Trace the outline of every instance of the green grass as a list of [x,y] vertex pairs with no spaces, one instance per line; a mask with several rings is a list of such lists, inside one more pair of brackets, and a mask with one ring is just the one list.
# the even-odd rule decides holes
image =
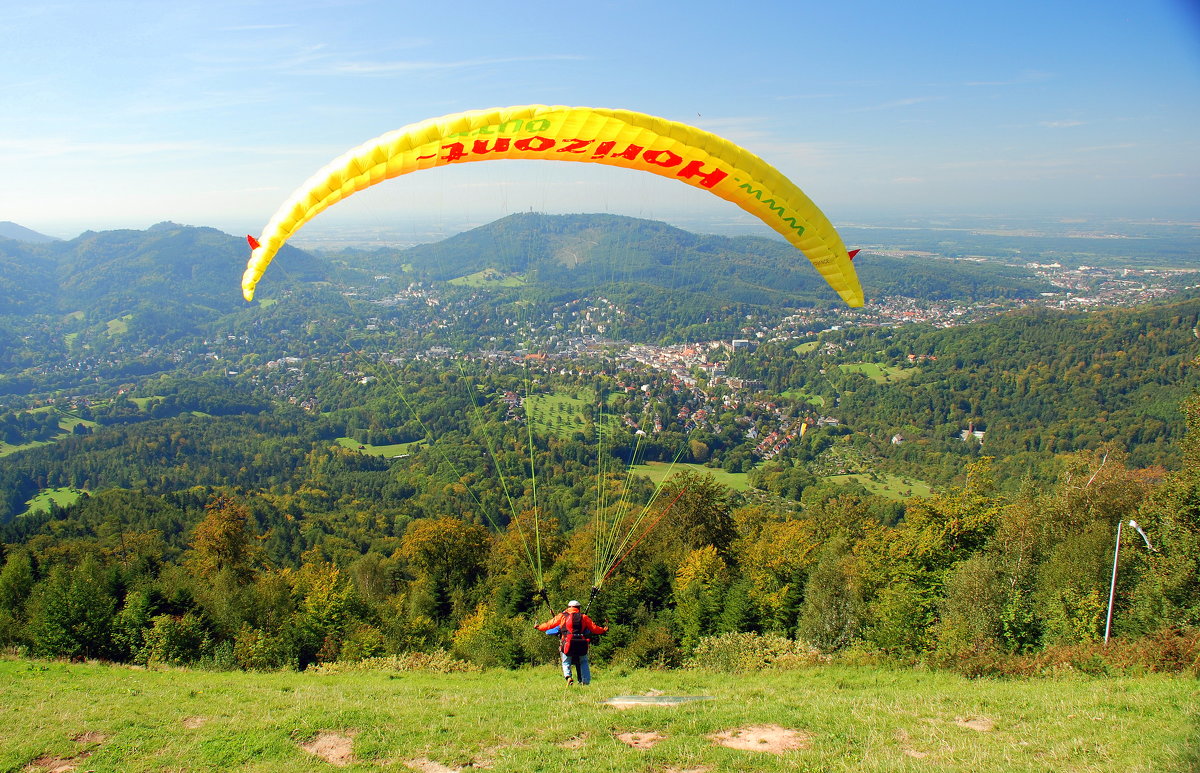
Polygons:
[[[841,666],[734,676],[700,671],[621,671],[598,665],[590,688],[565,688],[554,664],[520,671],[490,671],[478,674],[372,673],[215,673],[5,660],[0,661],[0,724],[0,770],[30,770],[32,761],[71,760],[82,770],[135,772],[168,770],[325,771],[332,767],[299,747],[325,731],[352,737],[353,760],[344,770],[461,770],[477,766],[499,773],[519,771],[902,771],[1175,771],[1196,769],[1198,687],[1194,679],[1163,677],[974,681],[944,673]],[[806,734],[809,748],[774,754],[716,746],[708,736],[752,725],[776,725]],[[651,692],[714,698],[670,707],[648,706],[619,711],[601,703],[611,697]],[[630,748],[615,737],[626,732],[661,734],[653,748]]]
[[528,283],[520,276],[503,274],[495,269],[489,268],[472,274],[450,280],[448,284],[478,288],[501,287],[523,287]]
[[815,340],[802,343],[792,348],[794,352],[801,355],[813,352],[819,347],[820,342]]
[[851,474],[828,476],[827,479],[836,482],[856,482],[861,484],[871,493],[891,499],[903,499],[914,496],[925,497],[931,495],[932,489],[928,483],[915,479],[893,475],[889,473],[877,473],[876,477],[883,480],[876,480],[865,474]]
[[68,488],[55,488],[53,489],[45,489],[26,502],[26,514],[35,512],[48,511],[52,503],[61,507],[72,504],[84,493],[80,489]]
[[0,458],[25,450],[51,444],[55,441],[52,440],[44,440],[40,441],[32,441],[27,443],[15,445],[0,441]]
[[121,335],[128,332],[128,320],[133,318],[133,314],[128,314],[116,319],[110,320],[106,323],[107,327],[106,333],[110,336],[114,336]]
[[644,464],[635,465],[633,469],[635,473],[648,476],[656,484],[660,483],[668,477],[685,469],[701,475],[712,475],[716,482],[736,491],[744,491],[749,489],[748,475],[744,473],[732,473],[724,470],[691,463],[676,463],[672,465],[666,462],[648,462]]
[[30,413],[46,413],[55,410],[59,415],[59,424],[60,433],[47,440],[38,440],[16,445],[0,441],[0,458],[25,450],[52,444],[59,439],[68,435],[76,424],[82,423],[87,426],[92,427],[98,426],[95,421],[81,419],[74,415],[49,406],[31,409]]
[[825,400],[822,396],[810,394],[801,389],[790,389],[781,393],[782,397],[804,401],[805,402],[816,407],[825,407]]
[[382,456],[388,458],[411,453],[425,441],[421,440],[405,443],[382,445],[363,444],[348,437],[342,437],[335,440],[340,446],[353,450],[358,450],[370,455]]
[[589,420],[594,414],[595,397],[591,390],[580,390],[577,397],[572,397],[566,392],[558,392],[551,394],[534,394],[525,400],[525,411],[535,432],[554,435],[568,439],[576,432],[584,432],[591,440],[591,427]]
[[839,366],[844,372],[855,372],[862,373],[875,382],[881,384],[909,379],[916,371],[912,369],[905,369],[893,366],[882,365],[875,363],[854,363],[852,364],[843,364]]

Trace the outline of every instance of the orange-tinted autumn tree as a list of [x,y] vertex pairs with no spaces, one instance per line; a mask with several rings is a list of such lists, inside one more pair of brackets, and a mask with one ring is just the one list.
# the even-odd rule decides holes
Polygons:
[[231,573],[240,582],[248,581],[253,575],[262,553],[249,529],[249,511],[244,505],[227,496],[219,496],[206,506],[206,516],[194,529],[191,541],[191,550],[187,560],[188,565],[198,576],[210,580],[223,573]]
[[484,527],[450,517],[419,519],[410,524],[402,539],[399,554],[407,563],[414,576],[411,598],[415,607],[414,612],[439,620],[461,616],[467,609],[467,596],[483,576],[489,548],[489,534]]

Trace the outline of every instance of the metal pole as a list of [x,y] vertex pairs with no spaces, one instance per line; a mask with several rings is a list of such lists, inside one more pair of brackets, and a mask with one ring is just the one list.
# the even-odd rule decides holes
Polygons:
[[1110,589],[1104,639],[1104,644],[1107,645],[1110,637],[1110,633],[1117,575],[1121,533],[1124,521],[1122,520],[1118,524]]

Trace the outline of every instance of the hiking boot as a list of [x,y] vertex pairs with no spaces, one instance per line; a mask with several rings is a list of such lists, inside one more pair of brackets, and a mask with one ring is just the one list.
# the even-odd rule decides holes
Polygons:
[[569,677],[565,677],[565,682],[567,686],[571,686],[574,684],[574,680],[572,677],[568,676]]

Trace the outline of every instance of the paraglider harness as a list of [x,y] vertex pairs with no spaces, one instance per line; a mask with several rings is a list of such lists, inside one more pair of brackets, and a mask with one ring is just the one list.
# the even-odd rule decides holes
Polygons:
[[590,645],[599,639],[599,635],[589,633],[586,629],[583,621],[584,615],[582,611],[568,612],[562,627],[563,628],[561,649],[563,653],[573,657],[582,656],[588,653]]
[[[578,665],[578,658],[588,653],[591,644],[596,643],[600,640],[600,634],[588,632],[583,621],[585,612],[577,609],[573,612],[564,610],[565,619],[559,629],[552,629],[558,632],[561,640],[560,649],[563,653],[571,657],[574,665]],[[540,589],[538,594],[545,602],[553,615],[553,610],[550,606],[549,599],[545,589]],[[599,592],[599,588],[593,587],[589,599],[589,606]]]

